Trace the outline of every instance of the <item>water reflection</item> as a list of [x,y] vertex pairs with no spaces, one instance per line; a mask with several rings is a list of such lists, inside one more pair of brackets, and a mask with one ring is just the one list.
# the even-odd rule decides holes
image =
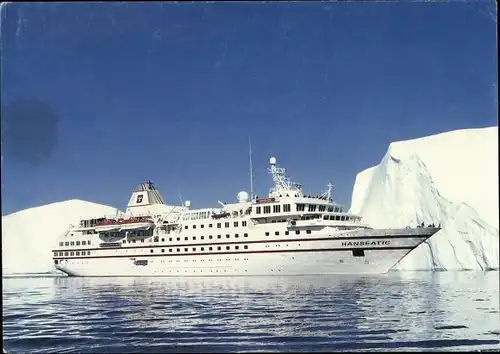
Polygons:
[[396,273],[368,277],[356,276],[193,278],[92,278],[4,279],[4,333],[7,347],[52,351],[63,350],[110,352],[137,349],[141,351],[236,351],[275,350],[298,351],[323,350],[345,350],[424,349],[429,347],[466,348],[479,348],[498,345],[498,273],[431,273],[419,272],[411,275]]

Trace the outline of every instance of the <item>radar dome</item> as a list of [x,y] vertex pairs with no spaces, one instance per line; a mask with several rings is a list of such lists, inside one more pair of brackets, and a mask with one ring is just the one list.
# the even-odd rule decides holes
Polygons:
[[271,157],[270,159],[270,163],[271,165],[275,165],[276,163],[276,158],[275,157]]
[[237,198],[240,203],[244,203],[248,201],[249,200],[249,196],[247,192],[243,191],[242,191],[238,193]]
[[187,200],[187,202],[186,200],[184,204],[186,208],[187,206],[189,208],[191,205],[191,201]]

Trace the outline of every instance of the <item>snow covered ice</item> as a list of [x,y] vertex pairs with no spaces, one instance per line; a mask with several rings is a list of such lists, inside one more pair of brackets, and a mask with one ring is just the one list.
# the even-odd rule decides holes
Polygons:
[[3,275],[22,273],[40,273],[55,271],[53,263],[51,250],[55,247],[57,237],[66,232],[70,224],[77,225],[80,219],[100,217],[104,215],[115,216],[119,211],[112,207],[80,200],[69,200],[67,201],[54,203],[21,211],[2,217],[2,267]]
[[488,128],[458,130],[417,139],[392,143],[379,165],[366,169],[357,175],[353,192],[350,212],[358,214],[373,227],[398,227],[415,226],[420,223],[441,225],[443,229],[413,251],[393,269],[402,270],[486,270],[499,268],[498,132],[498,126]]

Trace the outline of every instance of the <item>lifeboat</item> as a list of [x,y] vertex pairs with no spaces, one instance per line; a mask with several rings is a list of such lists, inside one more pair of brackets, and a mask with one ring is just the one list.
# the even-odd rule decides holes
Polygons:
[[96,231],[101,232],[115,232],[132,230],[136,230],[147,229],[154,226],[154,222],[150,219],[146,217],[133,217],[126,219],[105,219],[98,223],[95,227]]

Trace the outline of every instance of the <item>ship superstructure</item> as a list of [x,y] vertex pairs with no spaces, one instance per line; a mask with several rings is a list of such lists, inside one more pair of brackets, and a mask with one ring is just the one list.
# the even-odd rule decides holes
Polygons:
[[123,215],[81,221],[78,226],[72,226],[57,242],[53,255],[55,267],[71,276],[205,276],[240,275],[372,273],[385,273],[412,250],[439,230],[434,228],[374,229],[363,223],[361,217],[345,212],[342,206],[331,200],[332,185],[328,184],[325,193],[313,196],[303,194],[302,185],[292,182],[286,175],[286,170],[278,166],[275,158],[271,158],[269,170],[274,183],[267,196],[262,197],[250,195],[244,191],[238,193],[236,203],[220,203],[218,208],[192,208],[190,201],[177,205],[167,205],[152,182],[141,183],[134,191]]

